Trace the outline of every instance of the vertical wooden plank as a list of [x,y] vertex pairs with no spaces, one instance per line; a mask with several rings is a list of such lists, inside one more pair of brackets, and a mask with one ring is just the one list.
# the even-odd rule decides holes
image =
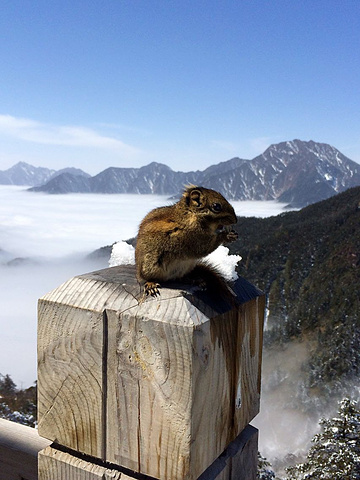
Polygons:
[[115,267],[72,278],[40,299],[38,305],[38,427],[40,435],[72,449],[101,458],[105,458],[106,434],[104,417],[106,413],[106,368],[107,354],[106,350],[107,334],[104,313],[106,303],[117,309],[120,305],[125,309],[138,303],[133,294],[127,291],[126,282],[131,281],[130,289],[137,285],[133,267],[129,269]]
[[[239,312],[239,320],[238,327],[240,331],[239,336],[242,340],[241,347],[238,351],[238,364],[237,369],[239,372],[239,381],[237,393],[237,404],[235,410],[235,424],[241,425],[243,417],[243,411],[247,411],[248,423],[259,413],[260,407],[261,366],[263,334],[264,308],[264,297],[258,297],[241,305]],[[246,426],[242,424],[242,429]]]
[[101,458],[103,441],[102,434],[102,403],[103,321],[102,313],[89,311],[72,306],[40,300],[39,305],[38,340],[38,416],[39,422],[38,429],[41,436],[60,443],[73,449]]
[[[261,359],[263,314],[261,310],[262,301],[255,298],[222,315],[210,319],[210,336],[205,330],[205,324],[201,330],[194,331],[194,352],[197,352],[198,361],[194,362],[193,375],[193,402],[192,455],[198,459],[203,457],[203,464],[208,465],[216,459],[230,442],[234,440],[259,412],[260,404],[260,395],[261,367],[259,363]],[[201,439],[197,449],[196,438]],[[208,434],[214,432],[212,436]]]
[[191,346],[189,329],[143,318],[141,314],[130,312],[119,313],[107,311],[109,326],[109,342],[107,456],[110,461],[157,478],[185,478],[189,468],[189,453],[191,438],[190,426],[191,400]]
[[195,330],[193,338],[192,397],[192,412],[191,416],[192,422],[191,434],[193,439],[191,447],[191,466],[196,465],[196,472],[198,476],[216,459],[235,436],[233,418],[233,384],[236,379],[236,374],[234,370],[236,359],[236,352],[230,347],[237,342],[236,331],[236,324],[237,320],[236,313],[230,311],[224,314],[211,319]]

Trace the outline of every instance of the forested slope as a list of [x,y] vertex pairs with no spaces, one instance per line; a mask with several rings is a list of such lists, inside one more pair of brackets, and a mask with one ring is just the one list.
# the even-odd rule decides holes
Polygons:
[[360,197],[360,187],[355,187],[327,200],[311,205],[297,212],[290,212],[264,219],[240,217],[236,228],[239,234],[239,240],[231,246],[231,252],[239,253],[243,258],[238,267],[238,272],[267,293],[269,313],[265,338],[268,347],[297,338],[304,339],[311,338],[315,343],[310,361],[306,368],[309,386],[340,386],[339,381],[360,373]]

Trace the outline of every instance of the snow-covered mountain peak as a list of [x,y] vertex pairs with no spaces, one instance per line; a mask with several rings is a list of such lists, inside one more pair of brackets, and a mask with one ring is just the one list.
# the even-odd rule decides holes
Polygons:
[[[23,163],[12,168],[23,174],[17,177],[11,169],[0,173],[0,183],[6,184],[41,185],[33,190],[54,193],[78,192],[101,193],[125,193],[178,195],[187,184],[195,184],[218,190],[230,200],[277,200],[297,206],[304,206],[329,197],[346,189],[360,184],[360,165],[350,160],[333,147],[324,143],[294,139],[269,146],[262,154],[251,160],[247,160],[236,157],[230,160],[209,167],[203,171],[182,172],[173,170],[165,164],[154,162],[140,168],[123,168],[111,167],[90,178],[69,168],[57,176],[49,170],[29,166]],[[32,175],[32,170],[36,171],[36,175]]]

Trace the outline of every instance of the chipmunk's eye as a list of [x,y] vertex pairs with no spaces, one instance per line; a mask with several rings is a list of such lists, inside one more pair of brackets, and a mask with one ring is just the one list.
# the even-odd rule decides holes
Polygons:
[[220,203],[214,203],[211,205],[211,209],[216,213],[220,212],[222,209],[222,207]]

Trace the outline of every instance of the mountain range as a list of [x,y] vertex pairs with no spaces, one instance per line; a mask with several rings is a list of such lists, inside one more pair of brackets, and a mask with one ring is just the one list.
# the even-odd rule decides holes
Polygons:
[[8,170],[0,171],[0,184],[5,185],[10,185],[39,186],[45,184],[57,176],[66,175],[68,174],[75,177],[80,176],[85,178],[90,177],[90,175],[79,169],[71,167],[62,169],[57,171],[53,169],[49,169],[44,167],[36,167],[24,162],[19,162]]
[[218,190],[230,200],[275,200],[289,204],[294,207],[302,207],[330,197],[351,187],[360,185],[360,165],[346,157],[337,149],[327,144],[310,141],[293,140],[272,145],[260,155],[251,160],[236,158],[211,166],[202,171],[181,172],[173,170],[166,165],[154,162],[140,168],[122,168],[110,167],[92,177],[81,170],[67,169],[56,171],[33,167],[23,163],[18,164],[8,170],[0,172],[0,183],[28,185],[32,186],[31,191],[56,194],[71,193],[121,193],[175,195],[179,194],[186,184],[195,184]]

